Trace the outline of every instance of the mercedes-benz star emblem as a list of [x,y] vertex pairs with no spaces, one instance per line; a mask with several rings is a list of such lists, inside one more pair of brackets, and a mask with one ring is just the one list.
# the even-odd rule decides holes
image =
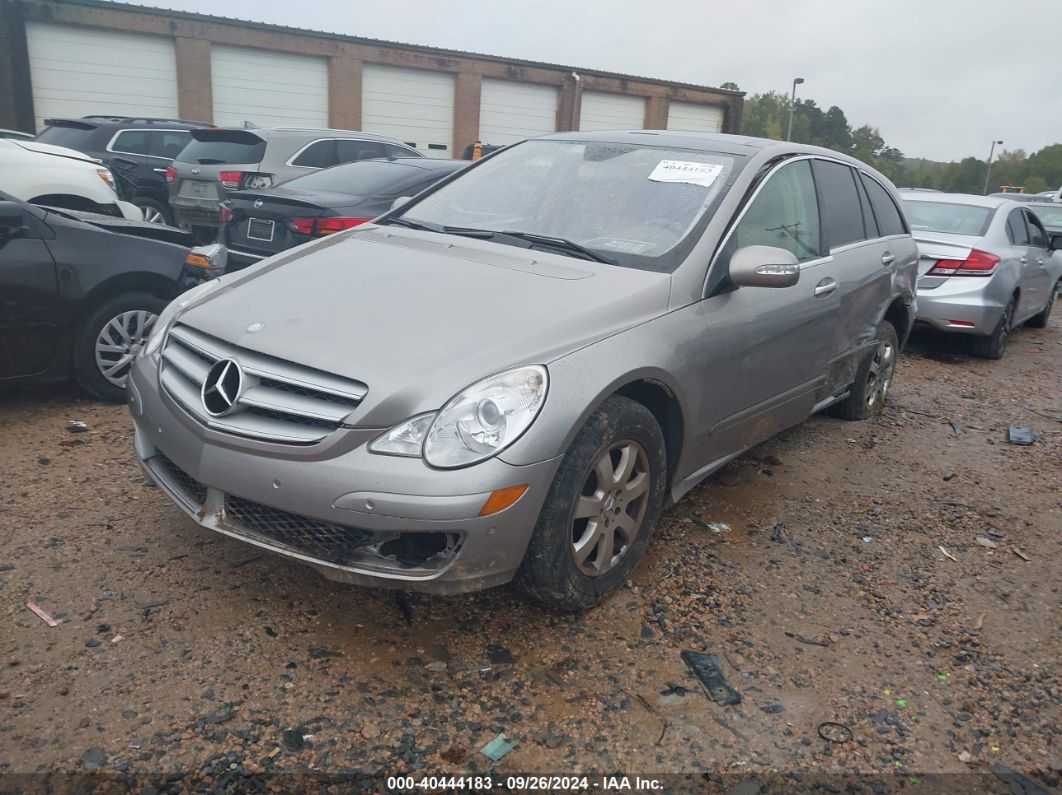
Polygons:
[[202,388],[201,397],[205,409],[211,416],[218,417],[224,416],[232,412],[235,408],[243,387],[243,373],[238,363],[231,359],[221,359],[212,366],[205,379]]
[[254,209],[255,208],[259,208],[263,205],[263,201],[261,200],[255,200],[253,204]]

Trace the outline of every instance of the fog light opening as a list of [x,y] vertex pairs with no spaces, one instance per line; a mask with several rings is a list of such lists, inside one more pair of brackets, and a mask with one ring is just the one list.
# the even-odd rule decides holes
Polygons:
[[379,553],[382,557],[392,558],[404,566],[422,566],[433,558],[445,559],[453,556],[460,546],[461,536],[455,533],[401,533],[398,537],[380,544]]

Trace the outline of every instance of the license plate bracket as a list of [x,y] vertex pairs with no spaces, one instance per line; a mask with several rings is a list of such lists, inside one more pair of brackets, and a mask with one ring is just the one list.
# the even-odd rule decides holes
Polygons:
[[247,238],[267,242],[272,242],[275,234],[275,222],[271,220],[254,218],[253,217],[248,219]]

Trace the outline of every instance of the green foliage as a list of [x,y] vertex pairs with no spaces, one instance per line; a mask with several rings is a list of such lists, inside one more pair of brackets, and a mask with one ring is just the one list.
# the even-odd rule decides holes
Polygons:
[[[972,156],[957,162],[944,163],[921,159],[905,158],[901,151],[887,145],[877,128],[867,125],[853,128],[840,108],[834,105],[824,112],[812,99],[798,99],[793,107],[792,141],[829,148],[849,154],[873,166],[901,187],[931,188],[944,191],[980,194],[983,190],[987,166],[986,161]],[[1026,194],[1062,187],[1062,143],[1048,146],[1029,156],[1024,150],[997,151],[991,167],[989,192],[998,191],[1001,185],[1024,186]],[[788,93],[772,91],[745,97],[741,132],[746,135],[783,140],[789,122],[790,98]]]

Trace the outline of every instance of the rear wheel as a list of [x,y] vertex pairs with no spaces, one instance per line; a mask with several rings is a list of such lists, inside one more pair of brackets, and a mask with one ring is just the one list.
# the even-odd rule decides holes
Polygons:
[[146,197],[137,197],[131,202],[136,206],[142,210],[146,222],[172,226],[173,222],[172,214],[168,207],[157,201]]
[[652,414],[644,406],[626,398],[610,397],[591,416],[567,452],[555,476],[515,582],[531,596],[559,610],[574,611],[593,606],[607,594],[619,588],[642,555],[662,507],[665,488],[665,445],[661,429]]
[[882,321],[878,328],[876,346],[873,351],[858,368],[848,396],[842,401],[830,407],[829,414],[848,420],[864,420],[880,413],[885,403],[894,378],[899,348],[898,334],[890,321]]
[[970,345],[971,352],[978,357],[995,360],[1002,358],[1006,349],[1010,331],[1013,324],[1013,318],[1016,302],[1013,297],[1005,308],[1002,316],[993,332],[989,336],[975,337],[971,338]]
[[125,398],[125,383],[134,358],[150,333],[159,314],[166,305],[167,301],[150,294],[137,292],[120,295],[108,300],[92,311],[84,322],[78,334],[75,346],[75,376],[79,385],[101,399],[113,402],[123,402]]
[[1062,288],[1062,280],[1052,286],[1048,300],[1042,311],[1026,321],[1026,325],[1033,328],[1045,328],[1048,324],[1049,320],[1058,291]]

